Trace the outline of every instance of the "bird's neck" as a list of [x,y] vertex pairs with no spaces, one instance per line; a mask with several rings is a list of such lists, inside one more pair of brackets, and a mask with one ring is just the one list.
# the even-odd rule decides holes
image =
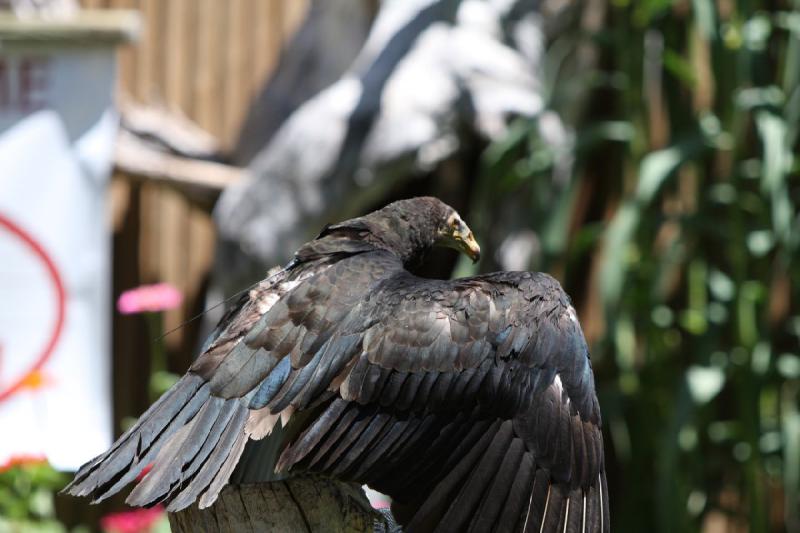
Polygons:
[[436,239],[434,234],[416,225],[412,225],[404,220],[381,220],[371,227],[371,236],[379,242],[379,246],[387,249],[399,257],[405,265],[411,264],[417,261],[433,246]]

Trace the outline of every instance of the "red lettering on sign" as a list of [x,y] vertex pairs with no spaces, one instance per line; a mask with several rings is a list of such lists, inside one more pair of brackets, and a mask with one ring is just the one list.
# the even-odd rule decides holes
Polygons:
[[7,109],[10,105],[11,82],[9,69],[7,63],[4,59],[0,58],[0,110]]
[[19,68],[19,107],[22,112],[29,112],[44,108],[46,104],[44,97],[47,86],[47,60],[40,58],[24,58],[20,61]]
[[[0,213],[0,227],[22,242],[45,267],[49,280],[55,290],[55,301],[56,315],[54,324],[49,330],[49,335],[44,349],[37,355],[32,364],[21,376],[14,379],[11,384],[0,390],[0,403],[9,398],[29,384],[30,378],[38,379],[37,375],[52,356],[56,348],[64,327],[66,308],[66,290],[60,274],[53,260],[43,247],[28,233],[10,219]],[[48,328],[42,331],[47,332]]]
[[27,113],[47,107],[46,94],[49,83],[50,64],[48,58],[38,57],[13,57],[0,58],[0,111],[9,111]]

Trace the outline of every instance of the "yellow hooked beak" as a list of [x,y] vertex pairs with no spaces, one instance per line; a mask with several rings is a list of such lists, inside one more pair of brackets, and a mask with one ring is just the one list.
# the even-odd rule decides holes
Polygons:
[[475,263],[480,259],[480,247],[475,239],[471,230],[467,230],[466,234],[457,233],[454,237],[458,245],[458,249],[465,254]]
[[474,237],[473,233],[470,229],[457,215],[453,215],[448,222],[447,228],[441,235],[437,244],[455,249],[460,252],[466,254],[475,264],[480,258],[480,247]]

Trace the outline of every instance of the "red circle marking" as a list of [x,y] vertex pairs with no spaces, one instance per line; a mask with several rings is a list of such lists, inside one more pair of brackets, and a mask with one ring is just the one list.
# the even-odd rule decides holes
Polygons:
[[57,270],[54,262],[41,245],[19,226],[0,213],[0,227],[4,227],[12,234],[19,238],[43,263],[56,292],[56,315],[55,324],[49,339],[43,350],[34,363],[21,377],[4,390],[0,390],[0,402],[6,400],[20,389],[31,374],[40,370],[52,356],[63,329],[65,316],[65,298],[66,293],[63,282]]

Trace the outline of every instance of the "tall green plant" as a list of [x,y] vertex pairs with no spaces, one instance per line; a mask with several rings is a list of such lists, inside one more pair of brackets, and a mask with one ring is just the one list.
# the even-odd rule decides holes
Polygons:
[[[495,205],[523,204],[522,216],[501,230],[485,228],[484,237],[496,250],[509,225],[534,229],[539,243],[530,266],[555,272],[574,296],[592,345],[607,433],[615,531],[692,531],[716,521],[747,526],[751,532],[800,531],[800,269],[797,250],[800,239],[800,2],[616,0],[607,5],[606,23],[601,31],[564,33],[552,45],[545,71],[552,109],[571,124],[575,137],[559,147],[547,142],[541,119],[517,124],[505,141],[487,149],[475,214],[490,212]],[[595,69],[574,69],[587,45],[599,53]],[[565,178],[563,160],[571,161]],[[583,105],[573,99],[583,93]]]

